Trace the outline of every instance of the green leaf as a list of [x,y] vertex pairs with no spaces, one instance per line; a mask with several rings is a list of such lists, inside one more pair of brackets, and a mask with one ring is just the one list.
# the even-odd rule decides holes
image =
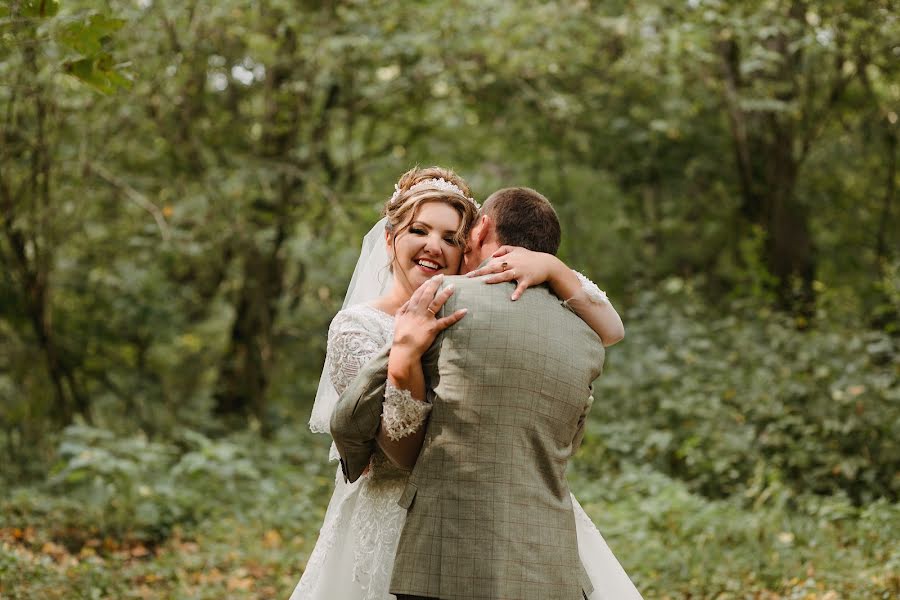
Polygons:
[[109,42],[112,34],[119,30],[126,22],[122,19],[113,18],[100,14],[95,14],[83,21],[72,23],[63,29],[59,37],[60,42],[85,56],[92,56],[100,53]]
[[100,55],[69,62],[64,65],[64,71],[104,94],[110,94],[120,89],[128,89],[132,82],[112,67],[112,59],[109,54],[101,53]]

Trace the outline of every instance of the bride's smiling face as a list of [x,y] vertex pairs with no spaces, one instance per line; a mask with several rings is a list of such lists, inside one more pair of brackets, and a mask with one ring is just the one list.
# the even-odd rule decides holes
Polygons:
[[391,233],[387,233],[388,248],[392,255],[392,265],[396,284],[403,287],[409,295],[423,283],[436,274],[458,275],[463,254],[463,250],[454,239],[461,222],[461,216],[454,208],[438,200],[421,205],[408,224],[404,225],[395,238]]

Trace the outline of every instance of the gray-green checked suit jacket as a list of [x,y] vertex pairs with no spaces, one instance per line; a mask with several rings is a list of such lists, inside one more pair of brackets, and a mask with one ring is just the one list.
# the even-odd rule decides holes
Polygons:
[[[461,306],[471,309],[464,319],[440,335],[423,359],[426,378],[433,393],[433,406],[423,447],[400,502],[408,511],[395,562],[390,592],[446,599],[578,600],[593,590],[579,559],[573,510],[565,474],[567,461],[580,442],[591,401],[591,382],[600,375],[605,353],[599,337],[543,286],[530,289],[516,302],[511,302],[512,284],[487,285],[477,279],[447,277],[444,285],[453,282],[457,290],[442,309],[447,315]],[[341,397],[331,419],[332,434],[342,458],[345,475],[355,481],[368,463],[380,417],[386,376],[387,348],[364,369]]]

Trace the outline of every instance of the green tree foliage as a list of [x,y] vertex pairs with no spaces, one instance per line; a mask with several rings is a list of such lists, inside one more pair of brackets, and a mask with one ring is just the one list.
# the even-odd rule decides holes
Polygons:
[[[675,520],[697,512],[691,531],[675,530],[685,549],[727,520],[736,523],[710,542],[720,552],[736,539],[778,537],[776,521],[798,513],[809,541],[863,548],[851,564],[885,563],[872,590],[897,590],[885,573],[898,564],[876,535],[896,526],[900,268],[897,190],[900,23],[889,0],[707,0],[464,2],[173,0],[9,0],[0,11],[0,488],[26,485],[3,511],[78,524],[77,506],[90,506],[97,533],[164,545],[178,539],[180,527],[202,529],[218,516],[204,499],[223,486],[240,494],[257,486],[298,525],[292,536],[312,539],[331,479],[320,464],[308,473],[313,483],[284,483],[292,468],[316,461],[321,449],[308,437],[286,442],[304,423],[321,369],[327,324],[340,305],[362,234],[369,228],[398,175],[415,163],[448,165],[469,179],[479,200],[501,185],[530,185],[554,200],[564,226],[563,258],[607,289],[626,322],[627,340],[610,354],[579,475],[589,497],[602,482],[630,521],[644,510],[626,491],[652,496],[647,502]],[[644,582],[712,595],[737,589],[723,574],[707,587],[634,549]],[[0,553],[0,595],[4,574],[23,571],[56,583],[55,575]],[[758,590],[795,589],[785,570],[761,568]],[[118,591],[107,572],[87,570],[77,584]],[[673,533],[670,521],[647,519],[640,533],[658,541]],[[277,493],[317,494],[301,511],[276,502]],[[862,534],[850,543],[829,512],[846,516]],[[787,565],[802,571],[805,548],[798,544]],[[254,498],[249,492],[226,509],[244,513]],[[735,568],[754,573],[751,559],[736,557]],[[277,443],[273,454],[245,445]]]
[[[353,248],[344,242],[363,231],[393,179],[410,162],[447,162],[473,177],[482,194],[511,181],[533,184],[557,199],[567,230],[566,255],[622,290],[628,281],[652,282],[673,273],[705,276],[713,299],[748,293],[809,313],[817,280],[841,288],[838,278],[850,275],[859,307],[880,307],[880,325],[896,316],[885,292],[893,254],[896,113],[890,40],[897,23],[884,3],[847,4],[842,10],[808,3],[654,2],[631,6],[548,3],[526,9],[503,3],[420,3],[400,12],[391,2],[302,4],[218,2],[112,4],[107,14],[80,3],[11,3],[4,26],[5,72],[16,75],[6,89],[4,164],[6,330],[19,345],[9,364],[43,364],[49,377],[29,383],[20,376],[9,379],[66,423],[77,413],[89,419],[100,396],[140,417],[143,427],[161,427],[159,411],[206,405],[225,418],[251,415],[271,426],[267,397],[308,391],[310,383],[290,384],[277,357],[295,353],[314,364],[322,357],[320,336],[351,263]],[[835,250],[850,239],[868,249],[854,264]],[[838,153],[849,144],[860,148],[850,166]],[[830,227],[852,204],[860,215]],[[581,252],[574,240],[591,240],[599,251]],[[869,181],[887,182],[873,195]]]
[[0,92],[4,108],[0,157],[0,206],[3,212],[3,233],[2,256],[4,268],[3,298],[11,334],[27,331],[27,339],[18,341],[37,350],[11,354],[13,370],[26,369],[35,358],[42,363],[49,382],[26,378],[30,396],[39,399],[50,395],[52,402],[37,409],[66,424],[76,412],[87,416],[90,410],[88,394],[80,372],[84,358],[65,330],[72,322],[56,315],[54,297],[62,293],[54,280],[60,248],[73,233],[72,223],[67,221],[64,213],[72,213],[75,205],[62,199],[75,193],[81,183],[73,168],[77,154],[77,134],[69,117],[83,101],[66,95],[66,90],[81,92],[77,81],[60,76],[66,72],[100,90],[111,91],[128,83],[114,68],[108,49],[110,34],[121,28],[125,21],[87,12],[59,15],[59,2],[9,2],[0,10],[2,69],[7,83]]

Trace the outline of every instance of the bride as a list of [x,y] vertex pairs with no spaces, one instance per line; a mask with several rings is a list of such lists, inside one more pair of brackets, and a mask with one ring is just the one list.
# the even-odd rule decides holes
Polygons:
[[[332,410],[339,396],[366,363],[394,338],[394,315],[421,285],[436,275],[456,275],[462,270],[468,234],[479,218],[478,208],[465,181],[450,170],[434,167],[423,169],[415,168],[402,175],[384,209],[385,216],[364,238],[362,250],[341,310],[330,324],[325,365],[309,426],[314,432],[327,432]],[[409,474],[388,460],[422,437],[429,407],[405,394],[387,393],[378,446],[365,475],[353,483],[346,483],[340,469],[319,537],[291,600],[395,600],[388,590],[397,546],[407,512],[397,504]],[[497,258],[472,274],[494,273],[488,283],[515,279],[520,283],[513,296],[519,296],[525,287],[545,282],[600,336],[606,346],[622,339],[622,322],[597,286],[550,255],[505,246],[495,254]],[[595,588],[589,600],[627,600],[641,597],[595,527],[573,496],[580,558]],[[444,328],[465,317],[461,311],[441,321]],[[573,298],[571,293],[573,281],[581,286]],[[338,458],[332,445],[331,458]]]

